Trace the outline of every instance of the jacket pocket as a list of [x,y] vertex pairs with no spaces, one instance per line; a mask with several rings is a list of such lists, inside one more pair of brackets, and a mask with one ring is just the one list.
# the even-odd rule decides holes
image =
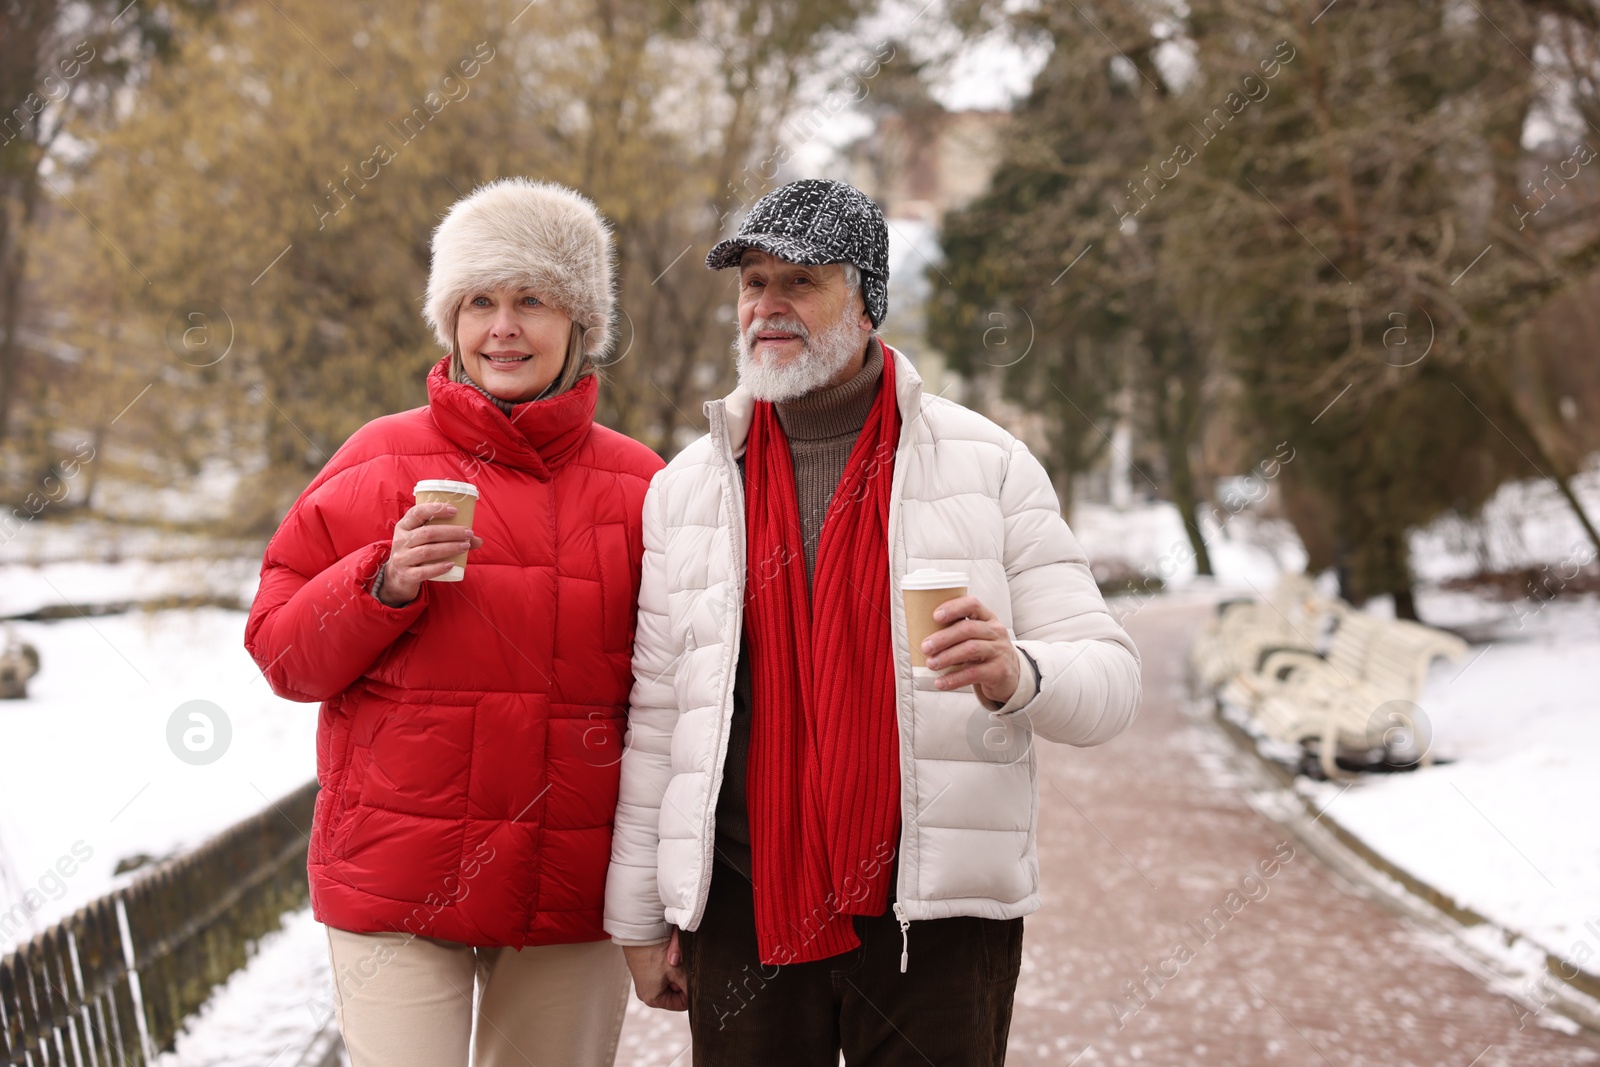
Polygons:
[[352,749],[347,766],[331,811],[331,833],[329,850],[333,858],[340,859],[346,858],[350,833],[356,821],[360,805],[360,794],[370,760],[370,751],[364,747],[357,746]]
[[1020,972],[1023,936],[1023,917],[1010,919],[977,919],[982,946],[983,966],[986,981],[993,984],[1015,985]]
[[618,523],[595,526],[597,562],[600,575],[600,603],[603,650],[611,652],[628,651],[633,635],[637,584],[625,527]]

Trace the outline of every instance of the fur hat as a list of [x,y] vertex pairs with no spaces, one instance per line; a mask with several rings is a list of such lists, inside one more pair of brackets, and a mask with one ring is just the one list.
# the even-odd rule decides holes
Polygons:
[[424,314],[446,351],[454,350],[453,333],[461,303],[470,293],[506,285],[531,288],[548,304],[567,313],[575,323],[585,328],[585,351],[592,360],[603,356],[610,345],[615,304],[613,239],[609,227],[590,199],[560,184],[515,177],[489,182],[455,204],[435,229]]

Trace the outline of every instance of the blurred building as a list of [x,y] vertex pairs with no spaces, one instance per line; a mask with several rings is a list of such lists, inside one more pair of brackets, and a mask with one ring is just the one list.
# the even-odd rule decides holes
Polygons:
[[876,131],[847,147],[848,181],[872,196],[892,218],[919,219],[937,226],[949,210],[963,206],[985,191],[998,160],[1002,134],[1012,116],[1006,111],[946,111],[933,104],[912,111],[888,113],[878,120]]
[[995,362],[997,374],[967,381],[949,373],[941,340],[927,335],[926,307],[940,276],[943,254],[937,238],[946,213],[966,205],[986,191],[1001,154],[1003,134],[1012,117],[1009,112],[984,110],[950,112],[927,100],[915,107],[880,114],[874,132],[847,146],[845,157],[847,180],[877,201],[886,212],[890,239],[890,315],[881,333],[889,343],[905,352],[917,366],[928,391],[976,406],[1042,454],[1049,447],[1044,419],[1001,396],[997,369],[1032,346],[1031,322],[1007,323],[1006,360]]
[[890,316],[884,325],[883,337],[914,360],[930,391],[956,397],[963,391],[963,383],[951,380],[938,340],[926,335],[926,306],[939,275],[942,252],[937,238],[945,213],[965,205],[985,191],[1000,156],[1002,132],[1012,116],[1004,111],[948,111],[924,97],[908,108],[879,112],[872,132],[847,146],[844,153],[845,179],[872,197],[886,211],[890,240]]

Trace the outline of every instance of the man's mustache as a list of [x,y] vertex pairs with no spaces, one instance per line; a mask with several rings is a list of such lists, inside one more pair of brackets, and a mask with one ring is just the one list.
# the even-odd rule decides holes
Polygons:
[[809,343],[810,335],[804,323],[797,319],[775,318],[764,319],[753,319],[744,334],[746,343],[752,349],[757,343],[757,335],[764,330],[780,330],[792,333],[805,343]]

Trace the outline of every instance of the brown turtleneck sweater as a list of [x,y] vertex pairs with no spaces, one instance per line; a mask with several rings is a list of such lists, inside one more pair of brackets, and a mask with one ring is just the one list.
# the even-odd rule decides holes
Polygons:
[[[882,377],[884,352],[876,338],[870,341],[862,370],[845,382],[775,406],[775,412],[789,443],[796,485],[808,592],[812,585],[821,530],[833,496],[861,430],[875,402]],[[734,704],[724,775],[716,808],[716,850],[719,858],[749,878],[751,869],[749,825],[746,804],[746,775],[753,687],[748,645],[741,643],[733,696]],[[742,478],[744,469],[742,458],[738,463]]]

